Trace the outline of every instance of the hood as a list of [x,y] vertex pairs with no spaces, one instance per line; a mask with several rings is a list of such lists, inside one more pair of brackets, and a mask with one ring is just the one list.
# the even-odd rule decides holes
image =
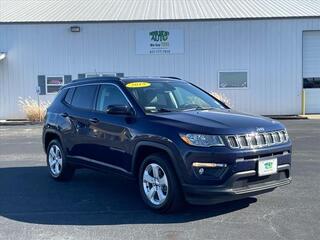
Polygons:
[[251,132],[265,132],[279,130],[284,129],[283,125],[277,121],[264,117],[260,116],[247,114],[234,111],[225,109],[227,110],[200,110],[194,111],[174,112],[157,114],[153,114],[154,118],[154,121],[164,124],[172,126],[177,127],[185,131],[192,132],[204,133],[213,134],[243,134]]

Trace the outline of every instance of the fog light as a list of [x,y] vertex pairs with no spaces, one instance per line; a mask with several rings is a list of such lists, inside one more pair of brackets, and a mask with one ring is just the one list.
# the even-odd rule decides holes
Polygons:
[[209,178],[213,179],[220,178],[228,169],[228,165],[223,163],[197,162],[193,162],[192,165],[193,169],[192,169],[195,175],[200,178]]
[[227,167],[227,164],[216,163],[212,163],[198,162],[193,162],[192,165],[194,167],[208,168],[223,167]]

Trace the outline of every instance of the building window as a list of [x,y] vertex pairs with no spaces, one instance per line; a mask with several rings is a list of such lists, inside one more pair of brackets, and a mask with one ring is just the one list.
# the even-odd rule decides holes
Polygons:
[[219,72],[219,88],[247,88],[248,86],[248,73],[245,71],[235,71],[233,72]]
[[94,73],[87,73],[85,74],[86,78],[95,77],[105,77],[116,76],[116,73],[111,73],[101,72],[98,72]]
[[320,77],[316,77],[314,78],[304,78],[303,81],[303,87],[306,88],[320,88]]
[[53,94],[58,92],[60,88],[64,85],[64,76],[47,76],[46,79],[46,93],[49,94]]

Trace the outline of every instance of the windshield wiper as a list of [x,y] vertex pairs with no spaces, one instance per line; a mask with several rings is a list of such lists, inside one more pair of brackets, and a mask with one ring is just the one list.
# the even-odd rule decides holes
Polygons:
[[158,111],[156,112],[172,112],[172,110],[165,108],[161,108],[156,110]]
[[203,110],[209,110],[214,109],[214,107],[210,107],[206,108],[198,106],[198,107],[191,108],[182,110],[184,111],[188,111]]

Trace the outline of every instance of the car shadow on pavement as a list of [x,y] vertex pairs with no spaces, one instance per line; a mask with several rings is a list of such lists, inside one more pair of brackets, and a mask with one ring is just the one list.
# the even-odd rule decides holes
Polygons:
[[127,179],[115,176],[110,176],[88,170],[78,170],[72,181],[68,182],[56,182],[49,177],[46,167],[38,166],[40,167],[28,167],[0,168],[0,216],[13,220],[31,223],[41,224],[62,225],[106,225],[129,224],[151,224],[180,223],[194,221],[201,219],[209,218],[240,210],[247,207],[252,203],[256,202],[256,198],[249,198],[227,203],[209,206],[188,206],[179,213],[163,215],[154,213],[146,209],[139,195],[138,189],[135,182]]

